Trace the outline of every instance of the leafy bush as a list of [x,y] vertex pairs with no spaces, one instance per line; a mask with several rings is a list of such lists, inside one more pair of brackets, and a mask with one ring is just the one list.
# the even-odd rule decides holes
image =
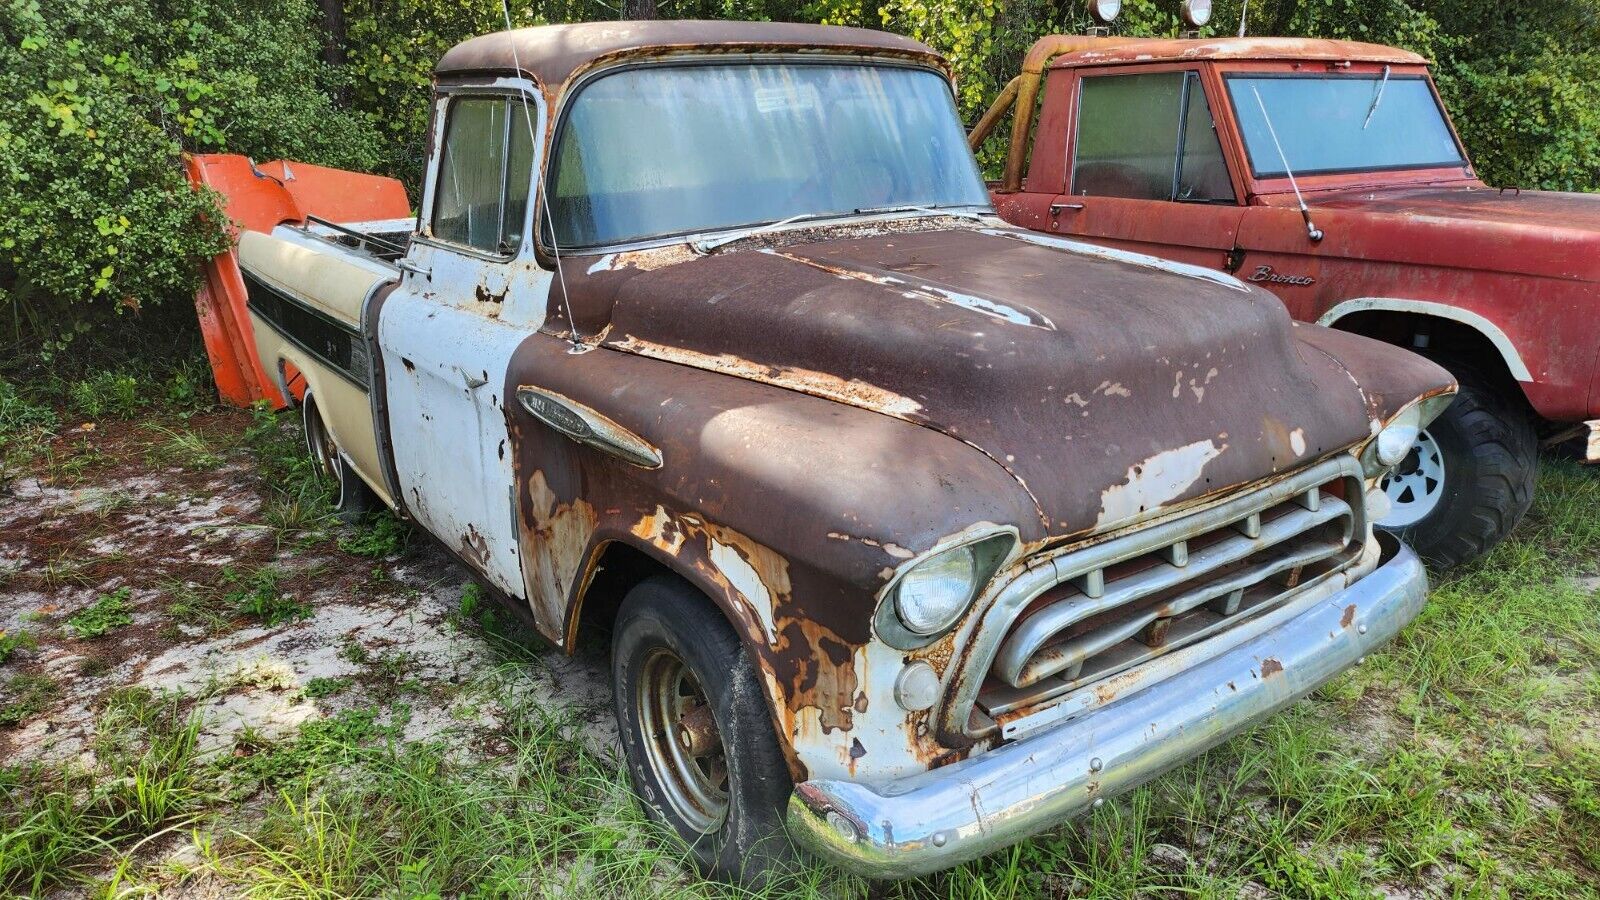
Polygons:
[[235,151],[259,157],[285,156],[350,167],[369,167],[380,161],[380,135],[366,114],[337,109],[331,98],[343,76],[318,61],[319,40],[312,0],[131,0],[112,4],[91,0],[0,0],[0,70],[7,73],[8,90],[0,93],[0,247],[0,310],[13,325],[9,341],[46,359],[109,318],[193,293],[199,260],[223,249],[228,241],[213,197],[191,191],[180,168],[182,151]]

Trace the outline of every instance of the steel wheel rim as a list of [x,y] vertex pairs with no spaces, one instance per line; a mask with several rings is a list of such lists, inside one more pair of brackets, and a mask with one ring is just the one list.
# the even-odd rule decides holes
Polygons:
[[636,706],[642,734],[644,754],[665,798],[675,815],[697,833],[708,834],[717,830],[725,819],[729,808],[728,775],[725,750],[719,735],[715,738],[714,749],[700,756],[693,756],[685,742],[681,726],[686,716],[710,704],[694,673],[675,653],[658,647],[647,656],[637,675]]
[[1392,528],[1401,528],[1416,524],[1435,511],[1442,499],[1446,475],[1443,452],[1429,431],[1423,429],[1418,438],[1417,443],[1402,462],[1383,476],[1379,485],[1390,501],[1391,510],[1378,524]]
[[340,475],[340,461],[337,449],[330,435],[314,412],[307,416],[307,439],[317,472],[321,476],[336,480]]

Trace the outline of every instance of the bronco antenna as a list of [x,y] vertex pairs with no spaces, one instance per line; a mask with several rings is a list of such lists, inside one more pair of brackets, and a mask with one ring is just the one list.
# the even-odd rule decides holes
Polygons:
[[[549,228],[549,242],[555,262],[556,274],[561,293],[563,309],[569,325],[571,347],[568,352],[574,354],[585,353],[594,348],[579,341],[578,329],[570,303],[556,230],[548,194],[544,189],[544,179],[539,179],[540,197],[545,214],[545,218]],[[529,106],[526,86],[520,82],[523,72],[517,52],[515,40],[510,40],[510,46],[514,65],[519,77],[518,94],[521,101],[530,142],[530,149],[536,147],[538,142],[534,132],[533,113]],[[507,0],[501,0],[502,10],[508,32],[514,30]],[[509,156],[509,145],[506,151]]]
[[1243,0],[1241,12],[1241,17],[1237,37],[1242,38],[1246,36],[1246,28],[1248,8],[1248,4],[1249,0]]
[[1303,198],[1294,175],[1279,141],[1269,115],[1256,87],[1252,85],[1251,89],[1263,116],[1264,121],[1297,201],[1300,212],[1305,223],[1308,238],[1313,242],[1320,242],[1324,236],[1322,231],[1314,225],[1309,209]]

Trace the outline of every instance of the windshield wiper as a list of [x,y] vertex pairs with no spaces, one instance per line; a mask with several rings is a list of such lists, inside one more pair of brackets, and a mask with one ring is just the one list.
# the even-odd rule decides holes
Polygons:
[[1381,81],[1376,90],[1374,97],[1364,120],[1362,128],[1366,130],[1382,99],[1388,78],[1392,67],[1386,64],[1383,69]]
[[835,216],[838,214],[802,213],[778,221],[743,229],[690,243],[691,248],[702,255],[730,243],[777,230],[797,222]]
[[981,221],[981,215],[964,207],[928,206],[907,204],[855,209],[854,213],[860,215],[887,214],[910,212],[917,212],[933,215],[945,215],[977,221]]

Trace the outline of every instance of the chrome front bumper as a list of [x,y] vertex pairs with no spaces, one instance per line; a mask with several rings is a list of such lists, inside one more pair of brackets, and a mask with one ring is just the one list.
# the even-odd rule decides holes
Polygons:
[[1312,602],[1297,615],[1222,653],[1112,704],[959,763],[873,787],[849,781],[813,780],[798,785],[789,802],[788,832],[803,847],[845,869],[874,878],[910,877],[948,867],[1007,846],[1101,803],[1103,797],[1126,791],[1189,759],[1295,701],[1389,640],[1421,610],[1427,593],[1426,570],[1409,548],[1384,534],[1382,564],[1350,587]]

